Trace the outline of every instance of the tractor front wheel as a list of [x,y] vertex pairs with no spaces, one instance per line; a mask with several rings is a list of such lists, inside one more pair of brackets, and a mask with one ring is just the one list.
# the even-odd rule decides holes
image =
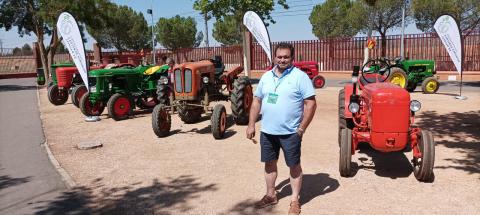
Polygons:
[[347,128],[352,129],[354,126],[354,124],[352,120],[350,119],[346,119],[345,116],[344,112],[345,110],[345,91],[346,90],[342,89],[339,91],[338,100],[338,112],[339,110],[338,117],[338,144],[340,147],[341,139],[341,130]]
[[159,104],[154,107],[152,114],[152,127],[155,134],[159,137],[165,137],[170,133],[171,125],[171,116],[165,108],[164,104]]
[[48,98],[51,103],[55,105],[61,105],[65,104],[68,99],[68,91],[65,89],[61,89],[57,86],[59,85],[52,85],[52,86],[48,88]]
[[340,175],[343,177],[349,177],[351,174],[351,165],[352,145],[352,130],[347,128],[343,129],[341,129],[341,133],[340,152],[339,167]]
[[230,98],[231,104],[232,114],[237,125],[244,125],[248,124],[249,118],[249,113],[250,109],[253,99],[253,92],[250,80],[248,77],[242,76],[234,81],[234,88],[231,94]]
[[418,181],[429,182],[433,181],[434,177],[433,169],[434,165],[435,153],[435,144],[433,136],[430,131],[421,131],[421,133],[417,146],[416,146],[420,153],[421,153],[421,157],[415,158],[414,156],[413,163],[414,175]]
[[162,104],[166,106],[169,105],[170,105],[169,102],[170,101],[169,96],[170,93],[169,86],[165,84],[162,83],[161,84],[159,80],[157,84],[157,88],[156,92],[157,96],[158,104]]
[[428,77],[430,78],[426,78],[422,83],[422,89],[423,93],[428,94],[433,94],[437,92],[439,88],[440,85],[438,81],[433,77]]
[[212,133],[215,139],[219,139],[223,138],[226,128],[227,119],[226,116],[226,110],[223,104],[217,104],[214,108],[213,113],[211,117],[211,127]]
[[74,105],[78,108],[79,106],[79,102],[81,98],[84,94],[88,92],[87,88],[83,85],[78,85],[74,87],[71,93],[71,100]]
[[318,89],[319,88],[323,88],[325,84],[325,78],[323,76],[319,75],[315,76],[312,80],[313,86]]
[[406,73],[402,68],[397,67],[393,67],[392,66],[391,71],[387,79],[387,82],[389,82],[399,86],[402,88],[406,89],[408,81],[408,79]]
[[98,101],[94,104],[90,101],[90,97],[88,92],[81,97],[79,105],[81,112],[86,116],[100,116],[103,111],[105,107],[104,103],[102,101]]
[[127,119],[131,113],[132,111],[132,106],[130,98],[128,96],[117,93],[116,93],[109,99],[107,104],[108,112],[109,117],[110,117],[117,121]]

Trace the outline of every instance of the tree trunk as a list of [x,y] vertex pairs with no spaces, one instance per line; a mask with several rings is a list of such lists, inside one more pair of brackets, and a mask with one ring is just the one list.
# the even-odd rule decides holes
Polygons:
[[386,33],[381,33],[381,57],[386,57]]

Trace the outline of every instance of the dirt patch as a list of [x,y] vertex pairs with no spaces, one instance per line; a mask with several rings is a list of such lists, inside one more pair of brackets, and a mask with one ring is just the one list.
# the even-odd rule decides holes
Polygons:
[[[260,147],[245,139],[245,127],[230,124],[225,139],[215,141],[210,132],[208,117],[198,124],[182,124],[178,116],[173,116],[172,135],[161,139],[157,138],[151,128],[151,113],[139,112],[131,119],[116,122],[103,114],[99,122],[85,122],[82,113],[70,103],[60,106],[54,106],[48,102],[46,90],[40,90],[41,105],[41,116],[49,144],[56,158],[79,185],[73,192],[83,193],[86,199],[85,204],[91,207],[93,211],[115,214],[129,212],[133,214],[146,213],[173,214],[284,214],[288,211],[290,188],[288,184],[288,171],[282,157],[280,161],[277,186],[281,199],[277,206],[261,210],[254,210],[251,205],[264,194],[263,166],[260,162]],[[304,186],[301,194],[302,214],[384,214],[388,213],[401,214],[415,213],[426,214],[480,214],[480,208],[480,123],[480,91],[467,93],[468,100],[463,101],[452,98],[456,92],[442,92],[433,96],[413,92],[412,97],[422,102],[422,109],[417,116],[417,124],[434,132],[436,142],[435,179],[434,183],[419,183],[413,175],[410,163],[412,152],[384,154],[376,152],[365,146],[352,157],[356,167],[355,177],[341,178],[338,171],[337,121],[337,98],[339,87],[316,89],[318,106],[314,120],[305,135],[302,150],[302,161],[304,172]],[[76,149],[77,143],[90,140],[100,141],[104,147],[86,151]],[[65,194],[63,200],[68,199],[70,194]],[[53,206],[61,204],[60,198]]]

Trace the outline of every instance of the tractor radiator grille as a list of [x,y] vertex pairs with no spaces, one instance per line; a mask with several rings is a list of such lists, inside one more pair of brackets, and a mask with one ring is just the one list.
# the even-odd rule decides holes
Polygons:
[[174,71],[175,87],[175,91],[178,93],[188,93],[192,92],[192,72],[190,69],[186,69],[182,74],[182,70],[178,69]]

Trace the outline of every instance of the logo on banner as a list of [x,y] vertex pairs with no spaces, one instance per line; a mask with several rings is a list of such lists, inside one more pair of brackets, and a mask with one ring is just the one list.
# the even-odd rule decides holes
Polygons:
[[451,22],[450,17],[447,16],[443,18],[439,23],[438,27],[438,31],[443,34],[449,31],[451,24]]

